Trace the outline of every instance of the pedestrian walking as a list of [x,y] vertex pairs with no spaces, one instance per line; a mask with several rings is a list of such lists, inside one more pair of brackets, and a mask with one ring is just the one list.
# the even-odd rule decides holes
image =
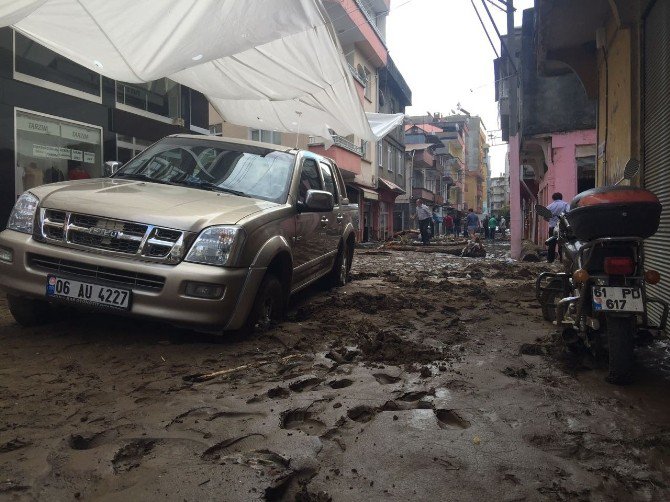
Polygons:
[[498,222],[494,215],[491,215],[491,216],[488,222],[488,227],[489,237],[492,241],[493,240],[495,239],[495,235],[496,229],[498,225]]
[[474,212],[472,208],[470,208],[466,217],[467,234],[468,234],[471,240],[475,238],[475,234],[480,227],[481,226],[479,218]]
[[453,233],[454,224],[454,220],[451,215],[447,214],[443,217],[444,234],[447,236]]
[[[547,207],[551,212],[553,216],[549,221],[549,237],[553,236],[556,225],[558,224],[559,216],[564,213],[569,211],[569,204],[562,200],[562,194],[557,192],[552,195],[553,202]],[[555,260],[556,254],[556,244],[555,242],[548,246],[547,260],[550,264]],[[562,251],[559,245],[558,249],[559,257],[562,257]]]
[[419,229],[423,245],[428,245],[430,240],[429,229],[432,217],[432,213],[430,209],[423,203],[422,199],[416,199],[416,211],[413,217],[418,220],[419,225]]
[[461,232],[462,224],[460,214],[461,213],[457,212],[454,217],[454,226],[453,228],[454,236],[458,238]]
[[482,227],[484,235],[484,238],[487,239],[489,238],[489,229],[488,222],[490,218],[489,215],[485,214],[481,223],[482,223]]
[[441,218],[438,213],[439,207],[438,209],[438,205],[433,207],[432,221],[433,231],[431,232],[431,236],[434,237],[438,235],[440,235],[439,227],[440,221],[441,223]]
[[506,234],[506,220],[504,216],[501,216],[500,220],[498,224],[500,234],[504,237]]

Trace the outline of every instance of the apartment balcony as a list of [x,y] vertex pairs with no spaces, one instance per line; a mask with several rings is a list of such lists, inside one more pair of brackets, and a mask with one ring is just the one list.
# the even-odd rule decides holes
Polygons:
[[435,194],[431,191],[425,188],[421,187],[412,187],[412,196],[414,199],[419,198],[426,201],[433,202],[435,199]]
[[334,160],[340,169],[355,174],[361,174],[361,159],[363,155],[362,148],[343,137],[334,135],[333,138],[334,143],[330,148],[326,149],[322,139],[310,135],[308,141],[308,149],[314,153],[328,157]]
[[377,27],[376,14],[368,10],[363,1],[357,0],[324,0],[323,4],[329,15],[342,46],[350,46],[355,45],[361,49],[365,56],[377,68],[386,66],[388,58],[388,53],[382,31]]
[[433,168],[435,161],[435,156],[426,149],[422,150],[418,150],[414,155],[414,167],[423,168]]

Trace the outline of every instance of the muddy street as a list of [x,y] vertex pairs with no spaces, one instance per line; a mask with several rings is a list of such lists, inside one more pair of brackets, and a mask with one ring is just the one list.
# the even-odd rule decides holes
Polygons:
[[[670,499],[669,345],[663,341],[638,349],[636,383],[623,388],[604,383],[605,368],[586,356],[565,354],[550,324],[544,322],[533,292],[534,277],[546,264],[517,264],[504,258],[468,259],[443,254],[406,251],[357,250],[349,285],[331,290],[312,288],[293,300],[286,322],[259,336],[218,339],[159,325],[100,315],[80,315],[43,328],[20,329],[3,304],[0,321],[0,498],[11,500],[340,500],[664,500]],[[208,379],[197,375],[222,371]]]

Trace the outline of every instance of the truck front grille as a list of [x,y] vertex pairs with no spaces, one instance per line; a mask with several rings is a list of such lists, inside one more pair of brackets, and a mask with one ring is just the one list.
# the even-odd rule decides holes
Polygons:
[[178,263],[182,257],[186,233],[182,231],[145,224],[71,212],[49,209],[40,209],[40,234],[35,237],[46,242],[86,250],[90,250],[170,264]]
[[103,267],[36,254],[28,254],[28,263],[30,267],[41,271],[53,273],[61,273],[84,278],[88,278],[138,289],[150,290],[155,292],[163,289],[165,282],[165,278],[156,275],[144,274],[106,267]]

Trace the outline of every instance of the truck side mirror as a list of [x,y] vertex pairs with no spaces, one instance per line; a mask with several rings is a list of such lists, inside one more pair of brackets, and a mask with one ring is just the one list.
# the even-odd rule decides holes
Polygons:
[[330,192],[319,190],[313,190],[311,189],[307,191],[306,197],[304,202],[298,201],[297,208],[299,212],[329,212],[333,210],[334,206],[334,200],[333,196]]
[[119,161],[106,161],[104,167],[104,176],[109,176],[119,170],[122,165],[123,164]]

